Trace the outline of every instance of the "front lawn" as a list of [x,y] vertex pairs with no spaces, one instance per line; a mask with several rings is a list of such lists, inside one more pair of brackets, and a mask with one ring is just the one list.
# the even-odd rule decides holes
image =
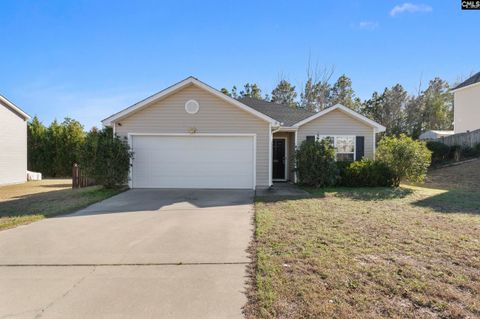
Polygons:
[[72,212],[79,209],[112,196],[123,190],[116,190],[106,189],[100,186],[96,186],[73,190],[69,184],[63,180],[45,180],[36,182],[28,182],[23,184],[0,187],[0,230],[14,227],[36,221],[44,218],[66,213]]
[[305,199],[289,199],[270,201],[256,200],[256,239],[254,245],[257,257],[249,303],[246,308],[247,317],[255,318],[472,318],[480,316],[480,191],[456,189],[438,189],[407,186],[397,189],[378,188],[310,190],[314,197]]

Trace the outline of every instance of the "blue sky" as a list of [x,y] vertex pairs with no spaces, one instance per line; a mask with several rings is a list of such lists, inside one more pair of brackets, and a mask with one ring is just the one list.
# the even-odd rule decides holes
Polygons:
[[265,93],[269,93],[279,78],[286,78],[299,87],[305,82],[308,61],[320,67],[335,68],[334,79],[343,73],[351,77],[355,91],[362,98],[367,98],[376,90],[399,83],[411,92],[415,92],[421,78],[424,83],[437,75],[451,82],[480,70],[478,31],[480,27],[480,11],[461,11],[458,0],[398,1],[180,1],[43,1],[1,0],[0,5],[0,93],[32,115],[38,115],[45,124],[69,116],[81,121],[88,129],[110,114],[191,75],[217,88],[253,82],[258,83]]

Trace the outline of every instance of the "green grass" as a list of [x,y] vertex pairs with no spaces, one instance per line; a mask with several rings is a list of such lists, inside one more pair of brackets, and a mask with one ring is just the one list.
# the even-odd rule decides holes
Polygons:
[[34,194],[30,194],[0,202],[0,230],[10,228],[40,220],[44,218],[72,212],[117,194],[123,190],[105,189],[100,186],[95,186],[91,187],[78,189],[66,189],[50,191]]
[[357,188],[307,189],[314,197],[305,199],[256,200],[256,256],[255,289],[247,309],[247,316],[253,318],[466,318],[480,317],[480,206],[480,191],[430,189],[410,186],[396,189],[384,188]]

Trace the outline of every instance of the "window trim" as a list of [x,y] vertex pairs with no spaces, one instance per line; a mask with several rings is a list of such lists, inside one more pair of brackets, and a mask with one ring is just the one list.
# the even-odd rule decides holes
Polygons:
[[[353,154],[353,161],[356,161],[356,135],[339,135],[317,134],[316,136],[317,140],[323,139],[329,137],[333,138],[333,144],[335,151],[335,161],[337,161],[337,154]],[[337,152],[337,138],[340,138],[352,138],[353,140],[353,152]]]

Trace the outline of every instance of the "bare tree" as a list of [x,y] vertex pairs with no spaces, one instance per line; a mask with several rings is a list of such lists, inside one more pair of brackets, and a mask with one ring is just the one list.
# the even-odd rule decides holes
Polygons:
[[300,95],[301,100],[300,102],[300,106],[310,111],[320,111],[330,106],[331,88],[330,80],[334,72],[334,67],[324,67],[320,68],[317,64],[313,69],[309,60],[307,67],[307,80]]

